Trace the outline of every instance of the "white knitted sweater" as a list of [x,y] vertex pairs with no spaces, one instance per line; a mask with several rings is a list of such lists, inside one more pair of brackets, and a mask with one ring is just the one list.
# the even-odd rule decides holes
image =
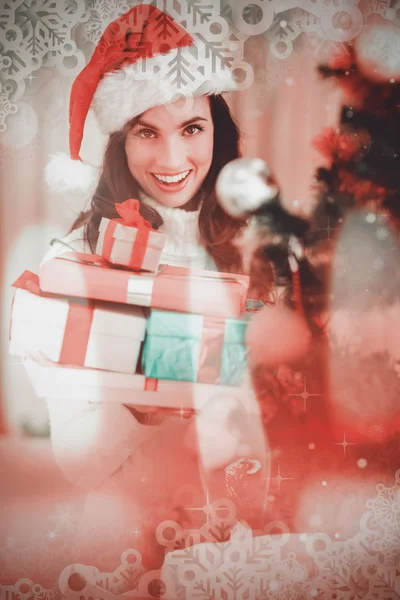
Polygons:
[[[54,453],[61,468],[68,479],[88,489],[97,487],[120,468],[123,463],[141,446],[150,439],[165,435],[170,439],[181,440],[194,419],[182,419],[178,417],[168,417],[165,421],[151,426],[139,423],[124,405],[101,403],[94,404],[84,400],[73,400],[67,403],[62,403],[57,399],[47,398]],[[198,225],[199,211],[189,212],[178,208],[174,209],[162,206],[148,198],[144,198],[145,202],[155,207],[163,219],[163,224],[160,229],[167,237],[166,245],[160,261],[166,264],[216,270],[215,265],[199,242]],[[71,248],[78,252],[90,253],[89,245],[84,240],[84,228],[79,228],[63,238],[62,243],[55,242],[45,256],[44,261],[67,252]]]

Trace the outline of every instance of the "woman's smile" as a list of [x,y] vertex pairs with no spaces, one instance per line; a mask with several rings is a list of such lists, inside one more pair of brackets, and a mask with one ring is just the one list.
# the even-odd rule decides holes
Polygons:
[[184,189],[192,175],[192,169],[190,169],[175,175],[163,175],[154,173],[150,173],[161,190],[168,192],[173,192],[175,193]]

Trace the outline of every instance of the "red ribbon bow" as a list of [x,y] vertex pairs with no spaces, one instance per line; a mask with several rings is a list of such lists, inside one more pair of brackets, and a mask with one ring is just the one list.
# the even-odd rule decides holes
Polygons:
[[153,228],[149,221],[143,218],[139,211],[140,205],[139,201],[135,199],[129,199],[120,204],[115,204],[115,208],[119,215],[120,215],[121,219],[112,219],[121,223],[126,226],[136,227],[138,229],[146,229],[153,230]]

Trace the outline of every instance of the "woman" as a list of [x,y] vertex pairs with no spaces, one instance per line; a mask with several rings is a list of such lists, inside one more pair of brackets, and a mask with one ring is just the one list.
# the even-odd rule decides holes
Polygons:
[[[157,36],[157,23],[162,13],[153,7],[141,5],[132,9],[107,28],[90,62],[74,83],[70,106],[70,159],[57,157],[47,169],[47,180],[54,187],[67,184],[84,189],[78,179],[91,186],[96,177],[78,156],[88,107],[93,107],[103,129],[109,136],[102,171],[88,212],[81,214],[67,237],[53,245],[45,260],[71,249],[94,252],[101,218],[118,216],[113,205],[133,197],[140,201],[142,215],[167,235],[167,241],[162,261],[171,264],[237,272],[242,269],[240,252],[234,242],[246,223],[230,219],[216,203],[214,185],[221,168],[238,155],[238,132],[221,92],[234,89],[230,73],[198,68],[203,66],[190,50],[194,45],[193,39],[175,23],[173,40],[169,40],[169,52],[163,51]],[[116,569],[126,548],[138,547],[147,568],[161,565],[165,547],[154,537],[158,524],[167,518],[176,520],[183,526],[194,526],[198,509],[206,504],[204,483],[201,476],[196,436],[199,426],[205,431],[209,470],[240,460],[245,437],[246,452],[265,466],[267,461],[262,430],[257,414],[247,414],[237,402],[227,398],[197,418],[182,419],[182,415],[161,414],[158,410],[141,411],[132,407],[75,401],[61,405],[59,400],[48,398],[53,448],[58,463],[68,479],[92,491],[88,498],[77,544],[77,560],[104,570]],[[192,64],[192,71],[199,73],[199,81],[178,93],[171,83],[165,83],[168,60],[177,54]],[[265,469],[261,468],[248,487],[253,493],[253,506],[261,509],[264,501]],[[224,478],[216,477],[218,493],[224,492]],[[71,169],[60,176],[59,167]]]
[[[168,235],[162,262],[184,266],[234,271],[241,271],[241,255],[234,241],[245,223],[228,217],[217,202],[215,195],[215,182],[220,171],[224,165],[239,155],[239,132],[231,116],[227,103],[221,95],[195,97],[192,101],[178,100],[172,104],[153,107],[128,122],[122,130],[111,134],[105,153],[101,177],[91,202],[91,210],[81,214],[72,227],[72,232],[65,241],[72,242],[81,240],[85,245],[79,248],[95,251],[101,217],[113,218],[118,216],[114,205],[132,197],[137,198],[141,204],[141,213],[153,226]],[[182,178],[178,183],[165,181],[171,177]]]

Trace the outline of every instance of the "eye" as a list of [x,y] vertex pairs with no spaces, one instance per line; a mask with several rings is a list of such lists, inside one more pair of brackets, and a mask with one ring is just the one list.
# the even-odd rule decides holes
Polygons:
[[146,139],[151,139],[155,137],[155,133],[151,130],[147,129],[142,129],[138,131],[136,135],[141,138]]
[[191,125],[189,125],[185,130],[186,134],[187,132],[189,136],[197,135],[196,134],[202,131],[204,131],[204,129],[201,125],[195,124]]

